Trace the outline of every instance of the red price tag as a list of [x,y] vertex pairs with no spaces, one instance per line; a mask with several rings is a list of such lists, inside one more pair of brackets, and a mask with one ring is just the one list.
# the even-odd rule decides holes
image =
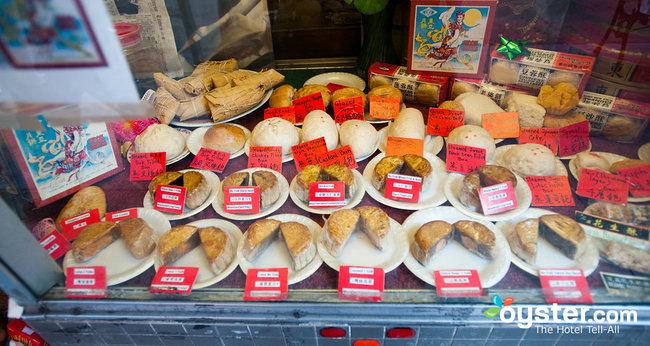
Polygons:
[[543,291],[545,296],[546,302],[550,304],[555,303],[561,304],[566,303],[593,304],[593,302],[588,285],[583,273],[582,269],[539,269],[539,276]]
[[296,122],[301,123],[303,122],[306,115],[310,112],[317,109],[325,111],[324,103],[322,97],[321,93],[317,92],[294,100],[292,102],[295,108],[295,114]]
[[338,124],[341,124],[346,121],[355,119],[360,120],[365,120],[364,116],[363,101],[362,97],[358,96],[350,98],[340,99],[333,102],[333,106],[335,118],[335,122]]
[[416,203],[419,201],[419,196],[422,182],[422,178],[413,176],[389,173],[386,180],[385,193],[385,197],[390,199]]
[[219,173],[223,172],[228,161],[230,156],[230,153],[219,151],[201,147],[199,151],[189,166],[196,168],[209,170],[214,171]]
[[149,292],[154,293],[189,295],[198,273],[198,268],[194,267],[160,267],[157,272],[149,288]]
[[85,213],[74,216],[60,221],[62,234],[69,241],[74,240],[85,227],[91,224],[101,221],[98,208],[96,208],[92,210]]
[[369,99],[369,115],[371,118],[382,119],[395,119],[398,115],[400,111],[400,100],[396,98],[388,98],[384,97],[370,96]]
[[336,182],[311,182],[309,192],[309,207],[314,208],[319,208],[342,207],[346,205],[345,198],[345,184],[341,180]]
[[334,164],[344,165],[350,169],[354,169],[358,167],[358,165],[350,146],[348,145],[330,151],[323,157],[319,157],[320,164],[324,167]]
[[245,293],[244,300],[256,301],[267,300],[281,300],[287,298],[288,280],[288,268],[271,268],[261,269],[249,268],[247,274],[245,288]]
[[292,124],[296,124],[296,115],[294,106],[288,106],[290,107],[268,108],[264,110],[264,119],[272,118],[277,117],[284,119],[291,122]]
[[427,134],[433,135],[448,136],[451,131],[456,128],[463,125],[464,121],[464,111],[434,108],[429,108],[429,114],[427,124]]
[[598,170],[581,168],[576,193],[581,196],[614,203],[617,204],[627,204],[629,189],[629,184],[625,178]]
[[642,197],[650,195],[650,165],[631,167],[616,170],[618,174],[628,180],[630,186],[629,190],[632,196],[637,197]]
[[127,209],[119,211],[107,213],[105,217],[106,221],[113,222],[115,223],[123,219],[132,218],[136,218],[138,217],[138,213],[136,208],[130,208],[132,209]]
[[559,129],[559,156],[565,156],[584,151],[589,149],[589,121],[584,121],[564,127]]
[[308,165],[319,164],[319,157],[325,156],[328,151],[324,137],[321,137],[316,139],[296,145],[292,146],[292,151],[297,171]]
[[373,301],[377,302],[382,300],[384,288],[384,270],[381,268],[363,267],[347,266],[340,266],[339,273],[338,293],[339,299],[345,299],[359,301]]
[[423,146],[424,142],[422,139],[418,139],[398,137],[388,137],[386,145],[386,156],[394,156],[392,155],[400,156],[408,154],[413,154],[421,156],[423,155]]
[[517,202],[512,182],[508,181],[508,182],[503,183],[477,189],[483,212],[486,215],[490,215],[503,212],[517,207]]
[[437,295],[444,297],[477,296],[481,296],[483,292],[479,276],[477,271],[473,269],[469,270],[438,270],[434,271],[434,276],[436,287]]
[[482,114],[482,122],[481,126],[491,134],[493,138],[515,138],[519,137],[519,125],[518,112],[502,112],[500,113],[492,113]]
[[274,170],[281,173],[282,169],[282,146],[268,146],[266,147],[250,147],[249,151],[248,160],[248,168],[265,168]]
[[186,188],[177,186],[165,185],[158,185],[156,189],[154,204],[154,209],[156,210],[178,214],[182,214],[185,202]]
[[567,176],[527,176],[525,178],[531,190],[533,196],[532,203],[535,206],[574,206],[575,204]]
[[66,270],[66,298],[102,298],[106,297],[106,274],[105,267],[101,266],[94,266],[92,267],[68,267]]
[[166,166],[166,152],[158,152],[156,153],[135,153],[131,155],[130,168],[130,181],[150,180],[159,175],[165,172]]
[[329,89],[330,93],[332,93],[337,90],[345,88],[347,88],[347,86],[334,83],[329,83],[325,86]]
[[71,245],[63,236],[63,235],[56,230],[54,230],[40,241],[41,245],[55,261],[71,249]]
[[482,148],[447,143],[446,166],[447,171],[456,172],[463,174],[468,174],[485,165],[486,161],[486,150]]
[[520,144],[529,143],[534,143],[546,146],[548,148],[555,154],[557,155],[558,151],[559,131],[560,130],[553,128],[520,127],[519,142]]
[[224,187],[224,210],[229,213],[241,213],[254,214],[259,213],[260,207],[260,188],[257,186],[253,186],[249,187]]

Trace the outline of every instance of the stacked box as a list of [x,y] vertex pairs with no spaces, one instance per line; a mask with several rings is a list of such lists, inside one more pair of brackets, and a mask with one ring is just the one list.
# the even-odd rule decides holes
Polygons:
[[401,91],[405,102],[419,104],[431,107],[435,107],[446,100],[448,88],[449,77],[437,76],[425,73],[421,74],[412,74],[408,73],[406,67],[377,62],[372,65],[368,71],[368,81],[369,89],[382,85],[391,85]]

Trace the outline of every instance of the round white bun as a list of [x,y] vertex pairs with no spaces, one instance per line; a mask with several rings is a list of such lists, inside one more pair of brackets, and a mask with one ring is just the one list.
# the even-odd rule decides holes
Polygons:
[[576,155],[575,159],[575,164],[578,169],[578,171],[583,168],[592,169],[599,169],[608,173],[610,169],[610,164],[608,161],[597,154],[589,152],[581,152]]
[[240,150],[244,145],[246,141],[246,136],[243,130],[237,126],[229,124],[217,124],[210,127],[205,133],[202,140],[202,146],[206,148],[230,153],[231,154]]
[[341,146],[350,145],[352,151],[355,158],[356,159],[370,155],[376,150],[376,144],[378,140],[378,132],[374,127],[374,126],[366,121],[360,120],[347,120],[341,126],[339,132]]
[[284,119],[276,117],[263,120],[256,125],[251,134],[251,146],[281,146],[282,148],[283,155],[288,155],[291,151],[292,146],[299,144],[299,136],[297,128],[290,122]]
[[490,162],[494,155],[496,148],[494,138],[490,135],[488,131],[479,126],[473,125],[463,125],[451,130],[447,139],[447,143],[482,148],[486,150],[486,162]]
[[328,150],[332,150],[338,147],[339,137],[337,126],[334,120],[325,112],[321,110],[313,110],[305,116],[302,127],[302,142],[305,142],[319,138],[324,137]]
[[388,136],[392,137],[396,137],[420,139],[424,139],[426,130],[422,113],[418,109],[412,108],[404,108],[397,116],[388,129]]
[[545,146],[534,143],[527,143],[517,145],[507,150],[504,155],[503,162],[511,171],[522,176],[539,176],[556,175],[556,159],[552,151]]
[[489,97],[478,93],[468,92],[456,97],[455,101],[459,102],[464,108],[465,112],[464,117],[464,124],[481,126],[482,122],[482,115],[489,113],[500,113],[505,111],[500,107]]
[[135,138],[133,146],[134,153],[161,152],[165,152],[167,161],[168,160],[181,154],[185,148],[185,138],[180,132],[165,124],[152,124]]

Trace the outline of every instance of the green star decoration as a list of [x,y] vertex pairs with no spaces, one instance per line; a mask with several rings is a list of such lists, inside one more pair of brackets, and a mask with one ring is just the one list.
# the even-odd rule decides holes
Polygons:
[[506,55],[509,60],[511,60],[517,56],[521,54],[526,56],[530,55],[530,52],[525,46],[529,44],[530,40],[519,40],[513,41],[506,38],[500,35],[501,44],[497,48],[497,52]]

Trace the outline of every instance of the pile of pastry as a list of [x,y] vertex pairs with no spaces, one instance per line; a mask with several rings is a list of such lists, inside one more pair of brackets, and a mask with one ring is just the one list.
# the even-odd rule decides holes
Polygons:
[[316,247],[313,241],[311,232],[307,226],[295,221],[283,222],[273,219],[263,219],[255,222],[249,227],[243,239],[242,256],[248,261],[252,261],[264,251],[273,241],[279,237],[286,246],[291,257],[294,270],[299,270],[303,268],[312,261],[316,253]]
[[191,209],[197,208],[204,203],[211,193],[212,188],[203,174],[197,171],[190,171],[182,172],[170,171],[161,174],[152,179],[148,186],[148,190],[153,201],[155,201],[155,195],[158,185],[168,185],[184,187],[186,189],[185,200],[185,206]]
[[111,244],[119,239],[124,239],[132,255],[137,259],[144,258],[152,252],[155,246],[154,232],[148,224],[142,218],[127,218],[116,223],[104,221],[93,223],[85,227],[75,239],[72,244],[71,253],[73,257],[79,264],[89,260]]
[[247,171],[240,171],[232,174],[225,178],[222,183],[222,189],[224,190],[228,187],[239,187],[256,186],[260,188],[260,210],[264,209],[276,202],[280,198],[281,192],[278,180],[275,174],[269,171],[263,170],[258,170],[251,173]]
[[355,193],[359,187],[355,181],[355,177],[353,171],[344,165],[336,164],[328,165],[324,167],[318,164],[308,165],[299,170],[295,178],[296,183],[294,192],[301,201],[308,203],[310,196],[310,186],[312,182],[336,182],[340,181],[344,183],[345,189],[345,199],[351,198]]
[[158,242],[157,249],[157,262],[159,267],[168,266],[181,257],[201,244],[212,270],[217,275],[227,268],[234,258],[235,252],[235,246],[226,232],[219,228],[212,226],[200,228],[192,225],[181,225],[174,227],[164,234]]
[[371,182],[373,187],[379,191],[384,191],[387,177],[391,173],[417,177],[422,179],[421,187],[421,191],[426,191],[433,181],[433,170],[431,164],[425,157],[412,154],[408,154],[401,156],[395,155],[383,157],[373,169]]
[[156,115],[161,123],[168,124],[176,115],[182,121],[210,114],[213,123],[226,120],[252,108],[262,100],[266,92],[284,80],[284,76],[273,69],[257,72],[245,70],[240,70],[236,58],[222,61],[207,61],[199,64],[189,76],[176,80],[161,73],[154,73],[154,78],[158,87],[155,93],[154,107]]
[[321,242],[330,254],[335,257],[339,256],[354,231],[362,231],[376,248],[383,251],[389,247],[392,239],[390,232],[391,227],[389,217],[384,211],[377,207],[371,206],[364,206],[353,209],[341,209],[332,213],[325,223],[320,238]]

